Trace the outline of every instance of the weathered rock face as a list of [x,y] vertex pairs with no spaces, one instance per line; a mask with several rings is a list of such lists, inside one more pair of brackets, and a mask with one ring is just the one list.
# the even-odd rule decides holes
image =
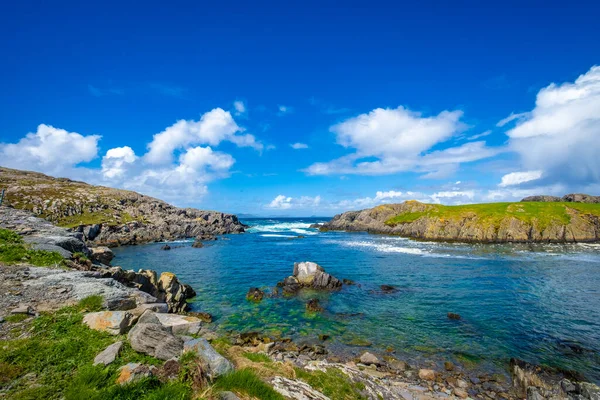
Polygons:
[[59,225],[73,227],[89,242],[110,247],[182,238],[244,232],[245,225],[241,224],[235,215],[212,211],[204,211],[188,208],[177,208],[157,199],[129,191],[91,185],[62,178],[53,178],[39,173],[15,170],[1,167],[0,178],[6,188],[5,202],[16,208],[30,210],[35,214]]
[[114,253],[106,246],[100,246],[98,247],[90,248],[91,252],[91,259],[98,262],[106,265],[110,265],[110,263],[114,257]]
[[127,337],[133,349],[139,352],[147,354],[162,360],[167,360],[179,356],[183,349],[183,340],[172,333],[172,329],[161,324],[148,322],[141,319],[133,328],[132,328]]
[[104,350],[95,357],[93,365],[97,365],[101,364],[104,365],[108,365],[115,361],[116,358],[119,354],[123,345],[123,341],[119,341],[110,345]]
[[[352,211],[337,215],[330,221],[321,226],[321,230],[363,231],[373,233],[397,235],[416,239],[486,243],[516,242],[521,243],[542,242],[547,243],[598,242],[600,238],[600,216],[571,208],[565,203],[565,211],[570,222],[563,222],[552,219],[549,223],[527,222],[513,215],[507,214],[493,223],[483,222],[478,215],[472,213],[444,218],[444,215],[427,215],[428,211],[435,210],[436,205],[425,204],[415,201],[407,201],[400,204],[391,204],[360,211]],[[396,224],[385,224],[389,219],[402,214],[416,215],[416,219]],[[521,203],[514,203],[516,215]]]
[[321,266],[313,262],[302,262],[294,264],[294,269],[293,276],[288,277],[277,285],[283,288],[284,293],[289,294],[295,293],[302,288],[310,288],[322,290],[339,290],[342,286],[342,282],[338,279],[327,273],[325,271]]
[[202,361],[208,365],[209,369],[209,376],[213,379],[233,371],[234,368],[230,361],[229,361],[218,353],[204,338],[187,340],[184,345],[184,352],[195,352]]
[[133,323],[134,318],[132,314],[126,311],[103,311],[99,312],[88,313],[84,316],[83,321],[90,328],[95,330],[107,332],[114,335],[118,335],[126,333]]
[[176,313],[185,311],[189,308],[187,300],[196,296],[195,291],[188,285],[181,283],[173,273],[165,272],[158,277],[155,271],[142,269],[137,272],[131,270],[125,271],[118,267],[113,267],[104,271],[106,275],[128,286],[137,288],[142,291],[150,294],[160,301],[168,304],[169,312]]
[[567,194],[561,198],[556,196],[539,195],[526,197],[521,200],[523,202],[565,202],[588,203],[600,203],[600,196],[594,196],[586,194]]

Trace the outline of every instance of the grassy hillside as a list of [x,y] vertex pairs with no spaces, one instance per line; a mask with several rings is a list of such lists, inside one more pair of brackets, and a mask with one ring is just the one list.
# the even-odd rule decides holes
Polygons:
[[385,225],[392,226],[414,222],[423,217],[436,218],[443,220],[450,220],[477,219],[482,226],[498,227],[507,216],[513,217],[530,225],[536,224],[542,230],[553,224],[566,225],[571,222],[571,214],[569,210],[600,217],[600,204],[553,202],[528,202],[506,203],[487,203],[451,206],[439,205],[427,205],[426,211],[403,212],[385,221]]

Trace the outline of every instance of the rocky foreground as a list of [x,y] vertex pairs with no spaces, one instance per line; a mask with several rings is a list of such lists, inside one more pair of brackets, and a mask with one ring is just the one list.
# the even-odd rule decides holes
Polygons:
[[416,201],[407,201],[400,204],[383,205],[370,209],[342,213],[319,227],[322,231],[335,230],[364,232],[395,235],[416,239],[439,241],[453,241],[475,243],[503,243],[507,242],[522,243],[557,243],[600,242],[600,206],[597,202],[597,197],[585,195],[567,195],[558,202],[553,197],[541,196],[527,198],[518,203],[496,203],[459,206],[445,206],[434,204],[426,204]]
[[98,245],[113,246],[138,244],[150,242],[195,237],[208,234],[212,235],[244,232],[245,227],[234,215],[213,211],[204,211],[191,208],[178,208],[160,200],[130,191],[98,186],[63,178],[54,178],[40,173],[16,170],[0,167],[0,188],[6,188],[4,204],[28,211],[60,226],[72,228],[84,234],[86,240]]

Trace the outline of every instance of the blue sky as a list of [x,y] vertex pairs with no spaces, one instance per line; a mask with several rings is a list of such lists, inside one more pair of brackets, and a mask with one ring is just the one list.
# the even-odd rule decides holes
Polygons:
[[342,7],[339,2],[227,2],[145,2],[61,2],[23,1],[2,3],[0,11],[0,84],[0,165],[31,170],[139,191],[181,205],[260,215],[324,215],[409,199],[452,204],[469,202],[515,200],[528,194],[582,191],[600,193],[600,67],[599,2],[501,1],[348,2]]

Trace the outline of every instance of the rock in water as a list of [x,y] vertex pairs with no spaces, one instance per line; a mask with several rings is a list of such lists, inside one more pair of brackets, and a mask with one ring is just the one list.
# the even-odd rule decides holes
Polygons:
[[169,306],[169,310],[174,313],[183,312],[188,309],[187,296],[189,289],[181,283],[173,273],[167,272],[163,272],[158,281],[158,286],[159,292],[164,293],[164,300]]
[[323,309],[320,304],[318,299],[313,299],[315,298],[311,299],[310,299],[306,305],[306,310],[310,312],[321,312],[324,310]]
[[458,314],[449,312],[447,315],[448,319],[455,320],[461,320],[461,316]]
[[294,264],[294,275],[287,278],[277,286],[282,286],[285,293],[296,293],[301,287],[323,290],[339,290],[342,286],[342,282],[338,279],[327,273],[325,271],[321,266],[313,262],[302,262]]
[[254,287],[253,287],[251,288],[250,288],[246,296],[246,299],[250,301],[257,302],[263,301],[262,300],[264,296],[264,292],[258,288]]
[[204,247],[204,244],[200,241],[196,240],[192,245],[193,248],[200,248]]
[[171,246],[170,246],[166,244],[162,246],[161,249],[162,250],[171,250]]
[[99,365],[97,364],[107,365],[111,364],[115,360],[119,353],[123,345],[122,341],[117,342],[110,345],[104,350],[95,357],[93,365]]
[[118,335],[126,333],[133,323],[133,315],[126,311],[104,311],[98,312],[89,313],[84,316],[83,321],[88,327],[95,330],[107,332],[113,335]]
[[128,339],[133,349],[139,352],[147,354],[162,360],[168,360],[175,357],[179,357],[183,349],[183,340],[177,337],[172,333],[172,329],[164,326],[159,323],[151,323],[142,321],[143,314],[139,321],[128,334]]
[[198,355],[199,358],[209,366],[210,373],[209,374],[212,380],[222,375],[232,372],[234,368],[232,363],[221,355],[203,338],[198,339],[193,339],[185,342],[184,347],[184,352],[191,351]]

